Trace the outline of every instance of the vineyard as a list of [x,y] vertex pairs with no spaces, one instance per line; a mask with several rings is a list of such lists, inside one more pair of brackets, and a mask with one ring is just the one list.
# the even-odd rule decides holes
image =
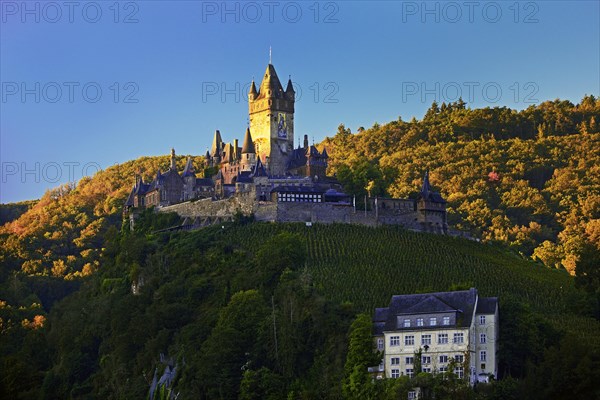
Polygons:
[[251,251],[272,236],[283,231],[295,233],[304,238],[308,254],[306,268],[319,291],[331,300],[351,303],[360,311],[371,313],[375,307],[386,307],[392,295],[431,291],[444,291],[457,284],[477,287],[482,296],[499,296],[501,300],[510,297],[529,304],[533,310],[545,315],[558,324],[568,318],[570,327],[581,335],[593,338],[600,330],[600,324],[590,318],[572,316],[582,298],[582,292],[575,288],[573,279],[564,271],[551,269],[524,259],[501,248],[464,239],[406,231],[394,226],[371,228],[355,225],[315,225],[308,227],[303,224],[280,224],[255,223],[244,226],[227,228],[221,231],[221,239],[229,245],[236,246]]

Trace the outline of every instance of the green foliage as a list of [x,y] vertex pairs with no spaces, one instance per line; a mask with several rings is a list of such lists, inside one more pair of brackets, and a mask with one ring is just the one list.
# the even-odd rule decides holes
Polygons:
[[462,100],[448,104],[433,104],[421,121],[395,121],[353,134],[341,124],[335,137],[325,139],[321,146],[326,147],[330,156],[328,173],[336,175],[350,194],[355,194],[360,204],[369,184],[373,195],[389,195],[393,197],[411,197],[421,183],[424,172],[429,169],[431,181],[448,201],[449,223],[459,229],[469,231],[486,242],[500,242],[527,256],[532,256],[550,267],[564,268],[574,275],[577,263],[582,262],[581,251],[587,242],[600,249],[600,196],[597,191],[600,186],[600,155],[588,150],[600,147],[598,123],[600,116],[600,100],[586,95],[578,105],[558,100],[544,102],[521,111],[512,110],[505,107],[469,109]]
[[350,327],[349,338],[349,344],[345,367],[345,378],[343,386],[343,392],[346,399],[371,399],[376,398],[376,392],[375,385],[371,384],[372,376],[367,372],[367,368],[379,364],[382,355],[373,352],[372,324],[370,316],[366,314],[359,314]]
[[[0,297],[28,306],[22,310],[6,305],[0,317],[13,328],[3,330],[0,346],[6,394],[26,393],[47,398],[141,398],[146,395],[160,354],[172,354],[181,369],[172,390],[187,398],[343,398],[342,387],[349,398],[403,398],[415,383],[405,378],[372,382],[365,368],[379,364],[380,355],[372,352],[370,316],[374,307],[386,306],[391,295],[416,292],[426,289],[441,290],[466,281],[478,287],[482,295],[499,295],[501,299],[514,292],[516,305],[501,303],[501,337],[511,336],[516,339],[500,351],[501,366],[510,363],[512,376],[528,376],[527,365],[544,362],[547,347],[561,344],[552,326],[565,325],[596,355],[598,351],[598,323],[579,312],[590,297],[576,288],[567,274],[542,268],[492,246],[461,239],[407,232],[395,227],[367,228],[360,226],[249,223],[182,233],[152,235],[124,233],[112,236],[102,263],[104,267],[46,312],[30,306],[29,287],[17,276],[1,287]],[[474,395],[462,380],[442,385],[430,377],[418,375],[419,381],[437,395],[447,392],[450,399]],[[26,317],[30,322],[40,313],[49,319],[41,331],[21,326]],[[262,263],[271,267],[277,277],[269,286],[264,285]],[[131,283],[138,283],[138,295],[131,294]],[[521,303],[531,303],[530,310],[519,308]],[[498,384],[498,394],[510,389]],[[547,315],[550,323],[538,315]]]
[[292,234],[287,232],[282,232],[273,237],[260,246],[256,254],[257,266],[261,272],[261,277],[260,282],[268,288],[272,288],[279,279],[279,277],[285,268],[296,270],[303,266],[306,256],[305,246],[302,242],[299,235]]

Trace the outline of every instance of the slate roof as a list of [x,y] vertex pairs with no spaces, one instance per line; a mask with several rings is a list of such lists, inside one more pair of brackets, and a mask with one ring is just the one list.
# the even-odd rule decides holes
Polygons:
[[193,163],[191,157],[188,157],[185,168],[182,175],[184,177],[191,176],[195,176],[195,171],[193,165]]
[[288,170],[297,168],[306,165],[307,158],[306,155],[306,150],[303,148],[297,148],[293,150],[287,165]]
[[241,153],[244,154],[252,154],[256,153],[254,144],[251,135],[249,127],[248,129],[247,127],[246,131],[242,148]]
[[252,178],[251,173],[250,171],[243,171],[238,174],[236,179],[236,183],[251,183],[253,182]]
[[253,172],[252,176],[255,177],[267,177],[268,175],[259,157],[257,158],[257,162],[254,168],[253,167]]
[[426,171],[421,191],[420,192],[420,198],[425,200],[437,203],[446,203],[446,201],[439,192],[435,192],[431,187],[429,180],[429,173],[430,172]]
[[373,319],[373,335],[382,335],[385,327],[385,324],[388,318],[388,310],[387,306],[386,308],[376,308],[375,313]]
[[210,187],[214,186],[214,182],[209,178],[197,178],[196,181],[196,185],[199,186],[210,186]]
[[[457,313],[458,326],[469,327],[475,310],[475,305],[477,297],[477,291],[474,287],[468,290],[448,292],[440,292],[420,294],[397,295],[393,296],[387,308],[379,308],[375,310],[375,314],[373,319],[375,332],[392,331],[400,329],[397,325],[397,316],[402,315],[412,315],[451,312]],[[411,330],[416,328],[412,326]]]
[[132,206],[134,205],[135,187],[136,186],[134,186],[127,199],[125,203],[125,206]]
[[495,314],[498,303],[498,297],[479,297],[478,302],[476,313],[479,314]]
[[265,98],[268,94],[269,89],[273,92],[269,97],[278,98],[284,98],[284,93],[283,88],[279,79],[272,64],[268,64],[262,81],[260,87],[258,91],[258,98]]

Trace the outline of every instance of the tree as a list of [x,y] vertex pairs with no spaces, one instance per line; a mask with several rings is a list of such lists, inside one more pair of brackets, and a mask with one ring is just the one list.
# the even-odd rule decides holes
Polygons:
[[377,394],[376,386],[371,381],[371,377],[368,371],[368,367],[379,364],[382,355],[373,351],[372,325],[371,318],[366,314],[359,314],[351,325],[349,335],[349,345],[345,367],[345,378],[343,384],[343,392],[346,399],[354,399],[358,400],[367,399],[375,399]]
[[202,354],[199,364],[198,376],[204,387],[204,391],[211,398],[233,399],[237,398],[243,370],[251,367],[262,358],[263,351],[256,339],[259,335],[261,324],[268,314],[268,309],[258,291],[254,290],[237,292],[232,296],[230,302],[221,312],[217,324],[201,348]]
[[262,285],[272,291],[275,287],[281,273],[287,268],[293,270],[297,270],[304,265],[306,257],[306,247],[299,235],[286,232],[282,232],[265,242],[259,249],[256,254],[256,261],[261,277],[260,281]]

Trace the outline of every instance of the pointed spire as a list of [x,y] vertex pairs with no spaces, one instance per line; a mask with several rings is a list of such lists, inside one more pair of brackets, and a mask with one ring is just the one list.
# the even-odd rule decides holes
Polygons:
[[423,184],[421,191],[421,195],[426,198],[428,197],[429,193],[431,190],[431,188],[429,180],[429,171],[427,170],[424,177]]
[[263,79],[260,86],[259,92],[261,96],[271,97],[276,98],[283,98],[283,88],[275,70],[273,65],[269,64],[266,69]]
[[295,93],[291,79],[291,75],[289,75],[288,84],[287,82],[286,92],[289,93]]
[[245,136],[242,149],[242,154],[254,154],[256,153],[254,143],[253,143],[249,127],[246,130]]
[[193,165],[192,158],[188,156],[185,168],[183,173],[183,177],[190,176],[195,176],[195,173]]
[[249,93],[250,96],[256,96],[258,94],[257,91],[254,79],[253,77]]
[[257,157],[257,161],[255,166],[254,168],[254,172],[252,176],[255,177],[268,176],[260,158],[261,157]]
[[328,158],[328,154],[326,150],[326,148],[324,148],[321,154],[322,157],[324,158]]
[[170,167],[172,170],[176,170],[176,157],[174,148],[172,148],[171,151],[171,162]]
[[211,150],[211,155],[216,156],[220,154],[222,146],[222,140],[221,138],[220,131],[216,129],[215,133]]

